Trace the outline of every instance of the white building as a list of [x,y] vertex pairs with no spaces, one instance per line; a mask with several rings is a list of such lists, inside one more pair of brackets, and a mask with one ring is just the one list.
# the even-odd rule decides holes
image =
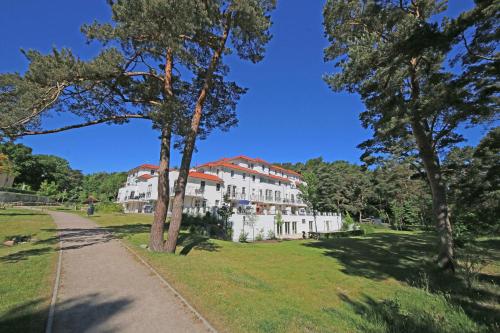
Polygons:
[[[185,213],[196,214],[216,213],[218,208],[226,202],[230,202],[234,212],[230,219],[233,226],[233,240],[238,240],[241,233],[247,232],[249,241],[261,234],[266,239],[271,231],[281,238],[300,238],[309,231],[325,232],[339,230],[341,226],[341,217],[333,213],[318,213],[314,223],[314,217],[300,197],[298,186],[302,182],[300,174],[269,163],[261,159],[241,156],[230,158],[224,158],[216,161],[203,164],[192,169],[189,174],[184,209]],[[158,166],[148,164],[144,164],[129,171],[127,182],[124,187],[119,190],[117,201],[123,204],[126,212],[150,212],[157,198]],[[173,187],[178,176],[178,170],[171,170],[169,175],[171,184],[170,193],[173,197]],[[275,221],[277,212],[281,213],[283,223],[277,225]]]

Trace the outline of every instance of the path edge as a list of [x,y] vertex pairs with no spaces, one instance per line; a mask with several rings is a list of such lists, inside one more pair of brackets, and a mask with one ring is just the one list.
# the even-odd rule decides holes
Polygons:
[[62,259],[63,249],[61,235],[58,231],[59,245],[59,253],[55,279],[53,289],[49,310],[46,327],[45,328],[45,333],[52,333],[55,313],[55,309],[56,305],[58,292],[60,284],[61,269],[62,265]]
[[[210,332],[215,333],[219,332],[211,325],[209,321],[205,318],[175,289],[157,270],[144,259],[135,251],[121,240],[118,239],[119,241],[126,250],[134,256],[145,266],[153,273],[158,277],[158,278],[186,307],[205,325]],[[45,333],[51,333],[50,331]]]

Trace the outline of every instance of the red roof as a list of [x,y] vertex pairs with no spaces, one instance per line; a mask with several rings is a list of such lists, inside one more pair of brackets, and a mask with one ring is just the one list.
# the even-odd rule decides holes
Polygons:
[[197,168],[208,167],[226,167],[228,168],[246,172],[246,173],[253,174],[278,180],[286,182],[291,182],[291,180],[290,179],[274,175],[267,174],[263,173],[247,168],[237,165],[225,162],[221,161],[203,164]]
[[146,180],[153,178],[153,176],[149,174],[144,174],[142,175],[141,175],[137,178],[141,179]]
[[214,175],[202,173],[200,172],[191,171],[190,173],[189,171],[189,177],[194,178],[202,179],[217,182],[222,182],[224,181],[220,178]]
[[237,159],[241,159],[257,163],[265,164],[269,166],[270,168],[281,171],[285,173],[294,175],[298,177],[302,176],[298,173],[292,170],[286,169],[279,166],[274,165],[262,159],[258,158],[251,158],[247,156],[243,155],[240,155],[235,157],[229,158],[224,158],[223,160],[229,161]]
[[159,168],[159,166],[151,164],[143,164],[134,168],[129,171],[129,174],[133,173],[138,170],[158,170]]
[[151,164],[143,164],[138,167],[140,169],[150,169],[155,170],[159,169],[159,166]]

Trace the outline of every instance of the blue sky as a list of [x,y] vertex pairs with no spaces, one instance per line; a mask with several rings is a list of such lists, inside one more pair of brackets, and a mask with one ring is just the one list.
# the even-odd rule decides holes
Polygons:
[[[320,156],[327,160],[346,160],[358,163],[361,152],[355,147],[370,136],[370,132],[362,128],[358,116],[363,107],[358,96],[345,93],[333,93],[322,80],[322,75],[331,70],[332,66],[323,62],[323,48],[327,45],[322,26],[322,8],[324,1],[280,0],[273,15],[272,40],[268,46],[265,59],[259,64],[246,63],[233,58],[229,59],[231,70],[230,78],[250,89],[238,104],[239,126],[226,133],[217,132],[198,144],[198,150],[193,159],[193,165],[219,158],[242,154],[275,162],[297,162]],[[80,30],[80,25],[96,20],[109,20],[110,12],[105,0],[52,0],[48,1],[30,0],[4,1],[0,6],[0,72],[25,71],[27,63],[18,50],[33,48],[47,53],[53,47],[68,47],[83,58],[94,56],[97,48],[86,44]],[[70,161],[72,167],[86,172],[127,170],[142,163],[156,163],[159,155],[158,133],[152,129],[149,121],[137,120],[125,125],[100,125],[57,134],[25,138],[19,141],[33,148],[35,153],[58,155]],[[448,13],[453,16],[470,6],[470,1],[451,1]],[[466,132],[470,144],[475,144],[484,133],[484,128]],[[55,117],[47,120],[47,127],[55,127],[68,122],[68,118]],[[172,166],[180,164],[180,152],[174,152]]]

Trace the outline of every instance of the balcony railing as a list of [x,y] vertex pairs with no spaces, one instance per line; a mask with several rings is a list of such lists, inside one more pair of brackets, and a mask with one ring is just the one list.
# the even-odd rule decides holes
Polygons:
[[231,192],[228,196],[227,192],[226,194],[230,199],[239,200],[246,200],[258,202],[272,203],[281,204],[285,204],[289,203],[294,204],[303,204],[302,200],[295,199],[295,200],[284,198],[272,196],[261,195],[255,194],[251,194],[235,192]]
[[[202,197],[203,197],[204,193],[205,193],[204,189],[200,188],[197,188],[187,187],[185,191],[185,195],[187,196]],[[172,197],[175,193],[175,189],[174,187],[170,187],[170,194]]]

